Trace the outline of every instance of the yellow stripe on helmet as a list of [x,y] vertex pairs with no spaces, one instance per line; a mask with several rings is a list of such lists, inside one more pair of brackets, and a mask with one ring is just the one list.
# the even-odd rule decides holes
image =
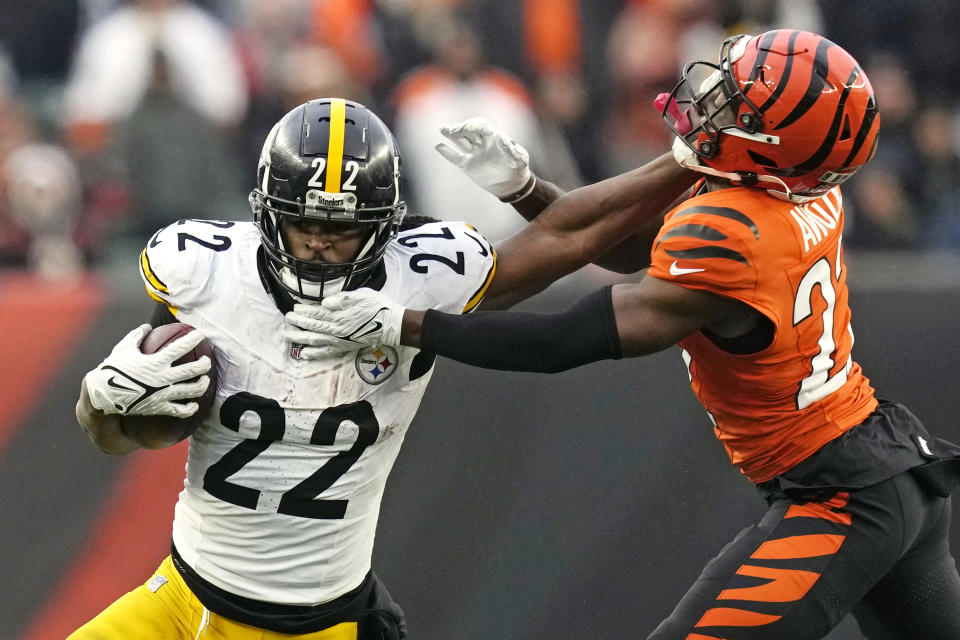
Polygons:
[[345,117],[346,105],[344,99],[331,99],[329,142],[327,155],[326,184],[325,191],[338,194],[341,190],[341,175],[343,160],[345,129]]

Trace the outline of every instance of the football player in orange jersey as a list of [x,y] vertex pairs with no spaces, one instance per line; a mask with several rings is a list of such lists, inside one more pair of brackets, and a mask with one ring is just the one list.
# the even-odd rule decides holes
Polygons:
[[[639,282],[602,288],[558,315],[482,312],[464,317],[405,309],[373,291],[349,292],[325,299],[312,324],[317,348],[333,351],[395,341],[472,364],[495,369],[555,372],[601,359],[650,354],[679,343],[694,389],[731,460],[762,492],[770,508],[759,522],[743,531],[713,559],[670,616],[648,637],[660,640],[821,639],[850,612],[870,640],[960,639],[960,577],[948,547],[951,490],[960,480],[960,447],[935,437],[901,404],[880,400],[851,354],[853,341],[842,239],[844,215],[840,185],[874,155],[880,122],[876,100],[864,71],[846,51],[818,34],[780,29],[758,36],[736,36],[723,42],[718,62],[691,61],[675,89],[655,102],[675,133],[674,156],[680,164],[706,176],[696,195],[670,211],[650,248],[650,270]],[[483,186],[483,161],[463,162],[468,146],[448,155]]]

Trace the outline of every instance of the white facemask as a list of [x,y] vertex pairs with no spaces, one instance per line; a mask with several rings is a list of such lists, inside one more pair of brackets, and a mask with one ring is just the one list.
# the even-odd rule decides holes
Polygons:
[[[304,294],[316,297],[320,295],[322,290],[323,295],[331,295],[340,292],[344,287],[347,279],[343,277],[321,283],[303,279],[299,282],[294,272],[289,267],[285,267],[280,270],[279,275],[282,282],[295,291],[302,287]],[[301,298],[295,294],[291,294],[300,302],[313,302]]]

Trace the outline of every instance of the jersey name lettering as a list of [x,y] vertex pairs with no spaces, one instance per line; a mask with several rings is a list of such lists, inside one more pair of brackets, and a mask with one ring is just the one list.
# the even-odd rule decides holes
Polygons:
[[834,190],[823,197],[815,201],[799,205],[790,210],[790,214],[798,226],[802,235],[804,243],[804,252],[807,252],[829,236],[831,231],[836,229],[841,216],[841,204],[838,191]]

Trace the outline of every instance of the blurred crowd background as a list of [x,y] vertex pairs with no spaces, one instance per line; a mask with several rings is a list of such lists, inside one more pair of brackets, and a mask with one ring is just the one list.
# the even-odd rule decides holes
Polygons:
[[[851,52],[869,73],[880,104],[882,123],[877,157],[845,187],[848,258],[855,259],[858,356],[885,397],[902,399],[941,436],[957,441],[957,385],[944,384],[959,368],[956,323],[960,301],[960,36],[960,1],[943,0],[0,0],[0,327],[0,360],[16,363],[0,381],[0,507],[5,515],[0,560],[17,579],[0,583],[0,637],[38,640],[64,636],[146,575],[169,550],[169,514],[183,475],[184,448],[106,458],[72,425],[77,381],[150,306],[134,269],[141,246],[158,227],[182,218],[247,219],[261,142],[280,115],[309,98],[336,95],[363,102],[381,115],[399,138],[411,212],[471,222],[494,242],[520,228],[520,216],[469,181],[433,150],[441,126],[482,114],[530,149],[537,173],[569,189],[638,166],[669,149],[670,132],[652,106],[654,96],[673,87],[686,60],[716,58],[723,37],[787,26],[822,33]],[[384,504],[375,562],[424,638],[475,637],[629,637],[660,622],[706,562],[760,507],[756,494],[723,459],[686,385],[686,369],[673,352],[641,368],[630,362],[598,364],[542,384],[527,374],[490,373],[448,362],[416,419],[428,429],[412,428]],[[537,308],[559,309],[577,294],[568,290],[539,301]],[[604,424],[604,437],[583,437],[583,424]],[[550,435],[515,426],[525,421],[551,425]],[[589,272],[580,295],[608,273]],[[849,624],[830,639],[860,638]],[[57,280],[59,286],[37,287],[37,278]]]
[[27,267],[48,278],[65,277],[109,259],[119,242],[143,242],[156,228],[181,218],[244,219],[262,139],[282,113],[310,98],[335,95],[360,101],[381,114],[399,138],[411,211],[440,218],[471,221],[494,242],[516,230],[521,222],[509,207],[484,194],[432,150],[440,127],[476,115],[485,116],[528,148],[538,173],[569,189],[638,166],[669,148],[669,131],[651,105],[655,94],[671,89],[687,59],[715,59],[723,37],[787,26],[822,33],[850,51],[866,69],[876,91],[883,118],[877,157],[846,188],[847,245],[859,249],[960,250],[960,39],[946,25],[960,25],[960,4],[952,0],[269,0],[4,0],[0,12],[0,266]]

